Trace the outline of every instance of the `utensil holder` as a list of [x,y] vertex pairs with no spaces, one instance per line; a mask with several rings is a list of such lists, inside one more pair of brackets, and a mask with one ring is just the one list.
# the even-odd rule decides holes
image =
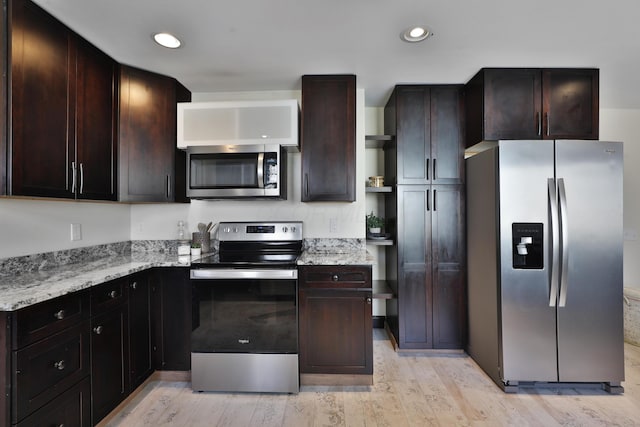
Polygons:
[[192,243],[199,243],[201,246],[201,251],[202,253],[206,253],[210,252],[210,233],[206,232],[205,233],[197,232],[193,232],[192,235]]

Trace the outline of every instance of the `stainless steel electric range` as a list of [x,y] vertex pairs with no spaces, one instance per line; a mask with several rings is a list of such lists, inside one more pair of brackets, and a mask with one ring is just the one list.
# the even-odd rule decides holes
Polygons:
[[194,391],[254,392],[278,392],[295,393],[299,392],[298,342],[297,271],[296,262],[302,251],[302,222],[225,222],[218,225],[219,252],[192,263],[190,275],[193,292],[193,320],[191,337],[192,387]]

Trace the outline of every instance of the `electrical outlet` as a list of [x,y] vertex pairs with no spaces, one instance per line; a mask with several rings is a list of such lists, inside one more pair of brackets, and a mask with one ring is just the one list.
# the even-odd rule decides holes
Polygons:
[[329,232],[332,233],[337,233],[338,229],[338,218],[336,217],[333,217],[329,218]]
[[82,229],[81,224],[77,223],[72,223],[71,226],[71,235],[70,237],[71,241],[77,241],[82,240]]

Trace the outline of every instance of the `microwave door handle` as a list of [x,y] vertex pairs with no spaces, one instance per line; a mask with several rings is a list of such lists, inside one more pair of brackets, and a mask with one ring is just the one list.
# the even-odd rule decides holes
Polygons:
[[258,188],[264,188],[264,152],[260,152],[259,154],[258,152],[257,165],[257,174]]

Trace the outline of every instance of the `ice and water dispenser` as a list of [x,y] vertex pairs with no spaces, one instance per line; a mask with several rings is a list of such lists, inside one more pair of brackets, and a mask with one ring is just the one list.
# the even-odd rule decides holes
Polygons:
[[512,223],[512,243],[513,265],[513,269],[543,269],[543,223]]

